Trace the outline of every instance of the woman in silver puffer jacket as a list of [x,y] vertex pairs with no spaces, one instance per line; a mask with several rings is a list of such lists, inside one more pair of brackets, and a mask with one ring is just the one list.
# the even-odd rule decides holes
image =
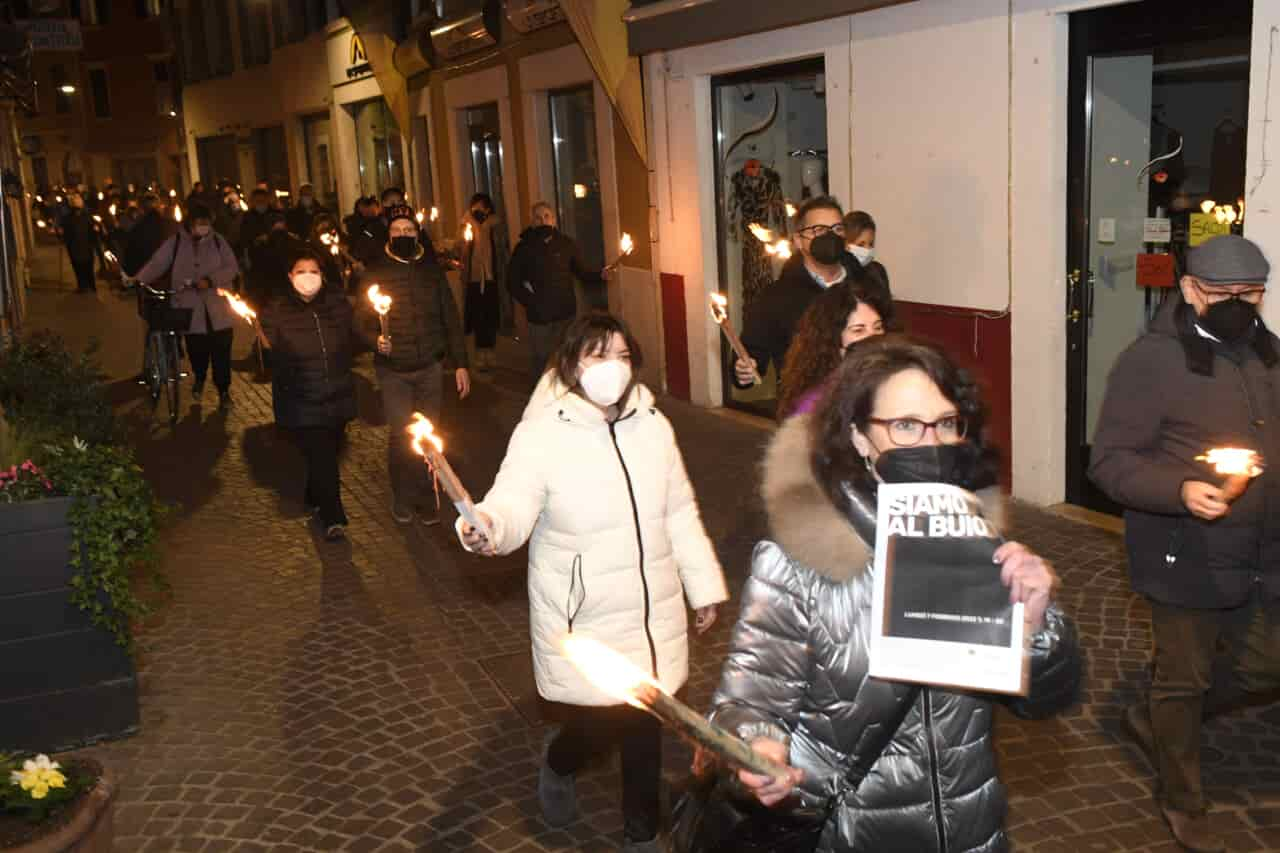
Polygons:
[[[758,544],[711,718],[751,742],[758,751],[794,768],[788,778],[773,780],[739,771],[738,781],[777,814],[827,814],[818,851],[1006,851],[1006,791],[997,777],[992,741],[993,704],[1001,701],[1021,717],[1045,717],[1073,703],[1082,673],[1073,624],[1049,601],[1057,580],[1047,563],[1019,544],[1007,543],[995,555],[1012,600],[1024,602],[1032,638],[1029,695],[1009,698],[869,678],[875,482],[940,481],[975,489],[994,483],[993,453],[981,445],[982,421],[976,386],[939,350],[898,335],[864,341],[853,347],[818,411],[786,421],[772,443],[765,462],[763,494],[774,540]],[[1000,526],[998,494],[986,500],[988,518]]]

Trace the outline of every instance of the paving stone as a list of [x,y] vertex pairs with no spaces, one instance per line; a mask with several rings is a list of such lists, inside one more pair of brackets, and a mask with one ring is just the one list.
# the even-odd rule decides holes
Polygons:
[[[386,429],[367,357],[357,365],[361,417],[349,427],[342,463],[344,495],[351,522],[346,542],[328,543],[301,517],[301,459],[272,423],[270,387],[254,376],[247,329],[237,329],[233,410],[193,407],[186,387],[181,421],[170,430],[127,377],[138,368],[138,327],[131,299],[34,290],[31,326],[52,325],[77,346],[104,329],[113,331],[103,350],[111,393],[158,495],[179,506],[162,542],[172,593],[141,635],[142,729],[136,737],[87,750],[119,772],[118,849],[177,851],[485,850],[588,851],[617,849],[621,823],[616,762],[604,761],[585,773],[580,786],[583,819],[561,831],[542,824],[533,793],[546,717],[531,682],[524,552],[488,561],[461,552],[448,527],[400,527],[390,518],[385,466]],[[1062,603],[1078,622],[1089,663],[1083,701],[1060,719],[1032,723],[998,712],[996,744],[1010,799],[1010,835],[1018,851],[1175,851],[1152,803],[1152,772],[1122,735],[1121,710],[1144,690],[1150,646],[1148,607],[1129,592],[1121,538],[1023,505],[1013,506],[1012,534],[1054,561],[1063,579]],[[763,510],[743,473],[754,471],[768,432],[743,422],[664,399],[735,598],[746,576],[752,547],[766,532]],[[1214,722],[1206,729],[1206,787],[1234,850],[1280,850],[1280,709],[1252,709]],[[447,402],[439,424],[458,474],[479,493],[492,481],[523,403],[524,376],[499,369],[465,403]],[[737,605],[733,600],[709,635],[692,639],[687,701],[705,708],[718,677]],[[681,782],[691,754],[670,737],[664,744],[664,775],[673,786]]]

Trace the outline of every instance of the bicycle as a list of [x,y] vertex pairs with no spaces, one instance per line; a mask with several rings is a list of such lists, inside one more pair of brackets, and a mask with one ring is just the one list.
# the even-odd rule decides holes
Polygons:
[[162,394],[166,397],[170,426],[176,425],[179,415],[180,380],[182,376],[181,365],[180,335],[189,329],[193,313],[191,309],[175,308],[170,304],[174,292],[156,289],[141,281],[137,281],[140,305],[148,327],[147,345],[144,357],[144,378],[155,408]]

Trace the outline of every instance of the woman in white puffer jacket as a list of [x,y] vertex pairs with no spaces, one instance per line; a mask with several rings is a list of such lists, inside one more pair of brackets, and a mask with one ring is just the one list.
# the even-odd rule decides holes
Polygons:
[[544,817],[552,826],[564,826],[576,818],[574,775],[595,753],[621,746],[625,851],[657,850],[661,732],[657,721],[591,686],[566,657],[561,644],[570,630],[606,643],[673,692],[686,682],[689,667],[685,599],[697,611],[696,628],[701,634],[715,621],[716,605],[728,598],[723,574],[703,525],[670,422],[655,408],[653,394],[633,379],[632,369],[640,366],[639,346],[623,324],[609,315],[595,314],[579,318],[567,329],[555,362],[557,391],[538,416],[525,418],[517,427],[493,487],[477,508],[489,528],[489,538],[459,521],[458,532],[465,547],[476,553],[509,554],[529,541],[529,591],[534,668],[539,693],[549,701],[570,705],[567,722],[548,742],[538,787]]

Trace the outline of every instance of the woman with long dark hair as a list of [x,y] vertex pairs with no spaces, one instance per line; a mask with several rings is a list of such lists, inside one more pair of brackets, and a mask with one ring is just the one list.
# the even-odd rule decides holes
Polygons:
[[816,298],[802,316],[791,344],[788,349],[782,372],[782,391],[777,410],[780,419],[798,413],[811,412],[848,349],[856,342],[884,333],[892,318],[892,303],[882,298],[877,291],[854,282],[832,287]]
[[[813,821],[817,851],[1006,851],[1004,790],[997,776],[992,738],[993,706],[999,701],[1022,717],[1046,717],[1073,702],[1080,678],[1080,658],[1071,624],[1051,602],[1057,579],[1049,564],[1021,544],[1008,541],[993,555],[1012,601],[1024,603],[1030,642],[1030,691],[1026,697],[1000,697],[939,686],[916,686],[868,677],[874,536],[860,507],[875,506],[878,483],[939,481],[975,491],[995,483],[995,456],[984,440],[982,408],[976,384],[939,349],[893,334],[854,346],[814,414],[793,417],[780,428],[767,453],[762,490],[773,539],[757,545],[711,718],[749,741],[757,751],[792,769],[776,780],[740,771],[735,776],[769,810],[765,821]],[[989,518],[999,527],[995,501],[987,501]]]
[[468,551],[506,555],[529,543],[528,581],[534,668],[539,695],[559,705],[566,724],[549,737],[537,787],[544,818],[551,826],[565,826],[576,817],[575,775],[593,756],[618,745],[621,751],[625,852],[658,851],[661,733],[657,720],[593,687],[567,658],[561,644],[569,631],[605,642],[672,692],[684,685],[688,672],[687,602],[696,612],[695,628],[701,634],[715,622],[717,604],[728,598],[723,574],[703,524],[670,423],[656,407],[652,393],[634,377],[642,363],[639,344],[622,322],[607,314],[590,314],[572,321],[554,358],[555,386],[544,415],[525,418],[516,429],[494,485],[477,509],[489,530],[487,536],[459,521],[459,536]]

